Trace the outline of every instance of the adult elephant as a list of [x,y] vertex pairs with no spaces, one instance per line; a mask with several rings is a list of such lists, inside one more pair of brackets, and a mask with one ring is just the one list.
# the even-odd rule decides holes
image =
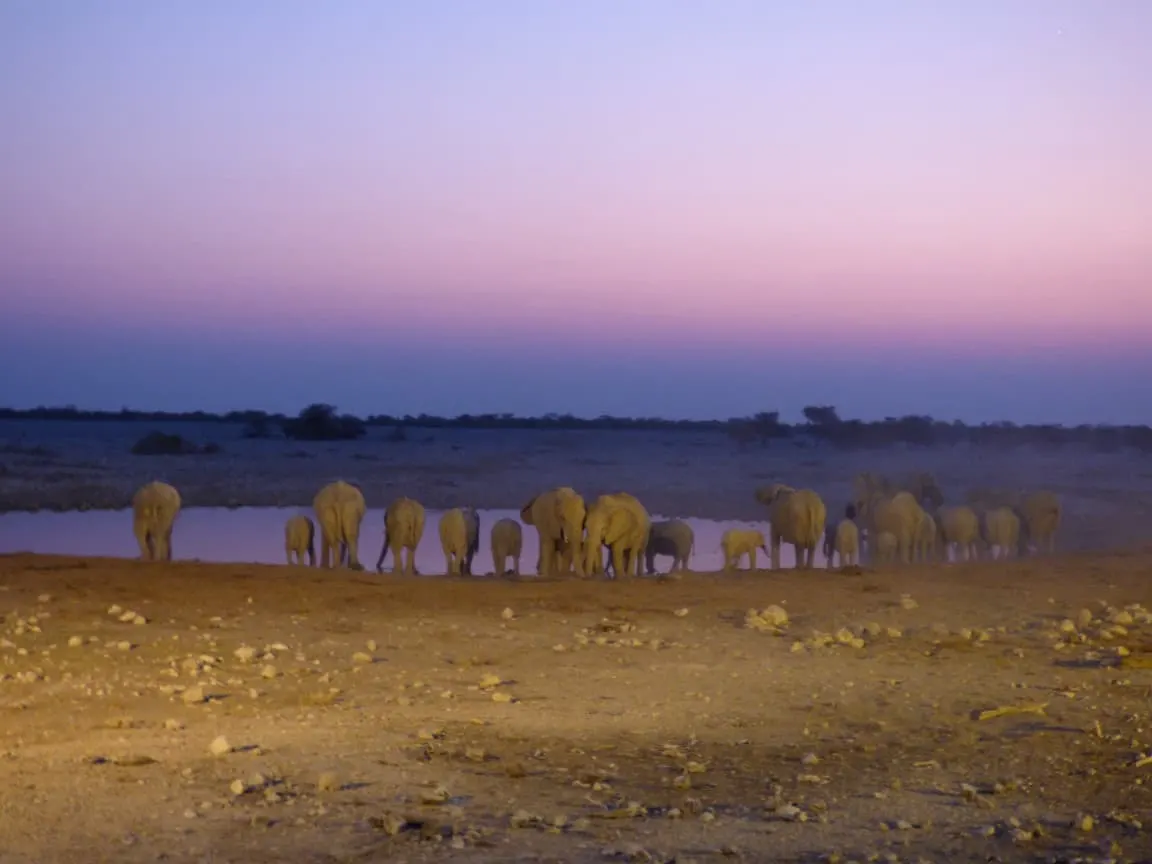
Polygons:
[[870,537],[876,538],[882,533],[890,533],[896,540],[896,554],[900,561],[906,564],[911,564],[914,547],[921,530],[921,526],[926,514],[911,492],[902,491],[890,496],[880,494],[865,503],[862,515],[867,525]]
[[627,493],[601,495],[588,510],[586,519],[587,537],[584,544],[584,572],[593,573],[602,545],[609,546],[614,573],[617,579],[629,575],[641,576],[641,562],[648,545],[651,523],[650,516],[638,499]]
[[772,569],[780,569],[780,546],[783,541],[794,546],[797,569],[809,569],[813,566],[816,547],[822,543],[825,531],[826,507],[819,495],[811,489],[795,489],[784,484],[776,483],[756,490],[755,499],[769,508],[770,552]]
[[174,524],[182,505],[181,497],[175,487],[161,481],[153,481],[139,488],[133,498],[133,531],[139,546],[141,561],[172,561],[171,538]]
[[315,496],[313,506],[320,527],[321,541],[320,566],[324,568],[347,566],[354,570],[364,570],[358,555],[358,543],[361,524],[366,510],[365,498],[358,486],[339,480],[324,486]]
[[583,576],[588,572],[583,567],[583,533],[587,510],[584,500],[572,487],[557,487],[536,496],[520,510],[521,519],[525,524],[536,528],[539,536],[538,574],[543,577],[569,573],[574,565],[578,575]]
[[479,547],[480,520],[477,511],[471,507],[449,509],[441,517],[439,524],[439,534],[446,563],[446,572],[449,576],[472,575],[473,560]]
[[[376,566],[377,572],[383,572],[383,564],[386,556],[390,550],[394,558],[393,575],[417,576],[415,560],[416,551],[423,534],[425,523],[425,508],[417,500],[406,497],[400,497],[392,502],[386,510],[384,520],[384,535],[382,548]],[[406,561],[402,561],[404,549],[408,551]]]

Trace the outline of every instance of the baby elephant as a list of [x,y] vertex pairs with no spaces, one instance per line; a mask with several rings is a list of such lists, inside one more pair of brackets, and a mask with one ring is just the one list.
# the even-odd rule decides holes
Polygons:
[[859,557],[860,535],[857,525],[850,519],[846,518],[839,521],[832,530],[832,536],[830,545],[826,537],[826,545],[827,567],[832,570],[835,555],[839,555],[840,567],[859,565]]
[[[851,564],[858,564],[860,533],[854,521],[857,515],[857,507],[850,503],[845,506],[845,518],[838,522],[830,520],[826,523],[822,550],[829,569],[833,568],[833,560],[836,553],[840,554],[841,567]],[[851,557],[849,562],[846,556]]]
[[315,530],[313,521],[307,515],[297,515],[288,519],[285,526],[285,547],[287,562],[290,566],[294,563],[299,566],[303,566],[305,553],[306,553],[309,567],[315,566],[315,559],[314,542]]
[[694,546],[694,532],[690,525],[681,520],[670,520],[651,523],[648,543],[645,552],[646,570],[649,575],[655,574],[655,555],[669,556],[673,558],[671,570],[674,571],[688,568],[689,559]]
[[471,575],[473,559],[478,549],[480,524],[478,515],[475,509],[469,507],[449,509],[442,516],[439,523],[439,534],[446,561],[446,571],[448,576]]
[[512,559],[513,567],[511,573],[519,577],[520,572],[520,560],[522,549],[522,529],[519,522],[510,518],[503,518],[494,523],[491,530],[491,544],[494,572],[497,576],[503,576],[510,573],[506,565],[509,558]]
[[741,558],[747,555],[749,560],[749,570],[756,570],[757,549],[763,550],[766,555],[770,555],[763,532],[758,530],[742,529],[729,529],[722,535],[721,546],[725,558],[724,570],[736,569]]

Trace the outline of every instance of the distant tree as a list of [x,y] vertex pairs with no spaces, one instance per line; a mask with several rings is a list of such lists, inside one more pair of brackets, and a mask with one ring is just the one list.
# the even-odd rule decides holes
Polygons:
[[286,421],[282,424],[285,436],[294,440],[320,441],[343,440],[354,440],[363,437],[367,430],[363,421],[352,415],[337,415],[335,407],[324,403],[314,403],[303,409],[297,417]]

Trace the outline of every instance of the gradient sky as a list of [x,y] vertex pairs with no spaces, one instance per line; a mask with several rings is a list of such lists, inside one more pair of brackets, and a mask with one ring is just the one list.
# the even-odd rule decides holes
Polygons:
[[1152,423],[1152,5],[1148,0],[988,0],[934,4],[903,0],[579,0],[3,0],[0,16],[0,404],[224,410],[253,407],[292,412],[317,399],[357,413],[515,412],[723,417],[776,408],[795,418],[804,404],[837,404],[844,416],[930,413],[943,419]]

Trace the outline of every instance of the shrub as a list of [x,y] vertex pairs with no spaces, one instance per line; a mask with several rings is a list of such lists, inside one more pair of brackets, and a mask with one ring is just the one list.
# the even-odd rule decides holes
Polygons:
[[315,403],[302,410],[298,417],[282,423],[285,436],[294,440],[317,441],[354,440],[363,437],[366,433],[366,426],[363,421],[353,415],[337,415],[335,407],[327,404]]
[[135,455],[190,455],[219,453],[221,449],[217,443],[211,443],[200,447],[178,435],[152,431],[137,441],[131,448],[131,453]]

